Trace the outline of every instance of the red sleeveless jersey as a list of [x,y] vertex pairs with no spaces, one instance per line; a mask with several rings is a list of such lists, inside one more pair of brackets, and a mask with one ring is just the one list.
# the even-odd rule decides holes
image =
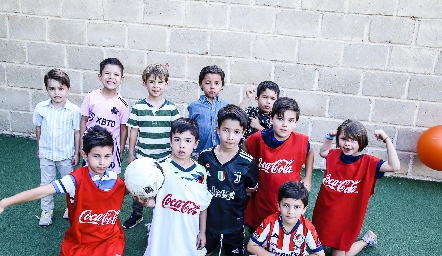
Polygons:
[[361,158],[352,164],[346,164],[340,161],[341,149],[332,149],[326,157],[326,169],[322,183],[320,188],[313,213],[312,221],[317,231],[323,245],[335,248],[344,251],[348,251],[359,235],[363,222],[370,197],[373,193],[375,184],[377,180],[375,176],[377,165],[381,159],[369,155],[363,154]]
[[281,145],[277,148],[273,149],[266,145],[262,138],[261,132],[256,132],[249,137],[246,141],[249,152],[254,158],[259,168],[258,187],[258,192],[252,193],[246,209],[244,217],[247,224],[256,229],[266,217],[278,211],[277,203],[278,189],[285,181],[301,181],[300,174],[303,165],[306,159],[308,140],[308,136],[296,132],[292,132],[289,138]]
[[119,215],[125,193],[125,183],[118,177],[115,185],[110,191],[104,191],[98,188],[94,183],[91,178],[87,167],[81,167],[70,174],[76,179],[76,188],[74,202],[72,205],[69,199],[69,194],[66,197],[69,213],[69,220],[71,224],[66,233],[62,243],[60,255],[73,255],[77,256],[81,255],[88,256],[95,255],[99,256],[106,255],[122,255],[124,250],[124,234],[120,222]]

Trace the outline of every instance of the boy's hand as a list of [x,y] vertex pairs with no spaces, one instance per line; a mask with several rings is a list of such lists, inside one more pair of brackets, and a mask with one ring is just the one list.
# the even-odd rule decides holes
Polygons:
[[130,154],[128,155],[127,164],[129,164],[133,161],[136,160],[136,157],[133,155]]
[[381,129],[377,130],[375,130],[374,135],[378,141],[379,140],[386,142],[385,141],[388,137],[388,135]]
[[74,156],[72,158],[72,166],[76,166],[79,162],[79,155],[78,154],[74,154]]
[[330,130],[328,134],[331,136],[336,136],[337,134],[337,130],[335,129],[331,129],[333,130]]
[[142,206],[152,208],[155,206],[155,197],[144,198],[140,198],[134,195],[132,195],[132,198],[140,203]]
[[265,128],[261,126],[259,122],[259,119],[256,117],[252,117],[254,118],[250,118],[250,127],[260,131],[261,130],[262,130]]
[[246,91],[246,97],[248,98],[252,98],[256,93],[256,86],[252,84],[252,85],[249,86]]
[[202,250],[205,247],[206,243],[206,237],[205,233],[202,233],[200,232],[197,237],[197,248],[198,250]]
[[311,186],[311,181],[308,181],[308,180],[304,178],[304,179],[301,180],[301,181],[304,185],[304,186],[310,193],[311,188],[312,184]]
[[2,214],[2,212],[3,212],[5,208],[2,204],[2,200],[0,200],[0,214]]

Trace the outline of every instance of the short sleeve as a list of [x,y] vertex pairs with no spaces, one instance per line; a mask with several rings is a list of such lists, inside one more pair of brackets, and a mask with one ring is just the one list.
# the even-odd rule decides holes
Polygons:
[[42,117],[39,112],[40,107],[38,106],[40,105],[37,105],[34,110],[33,115],[33,124],[36,126],[41,126],[42,124]]
[[138,110],[136,102],[132,107],[130,111],[130,114],[127,122],[127,126],[134,128],[139,128],[138,123]]
[[249,165],[249,167],[246,176],[246,186],[249,188],[254,188],[257,186],[258,182],[258,167],[254,160],[252,160]]
[[88,93],[85,97],[82,103],[81,108],[81,115],[84,116],[89,116],[89,111],[90,97],[90,93]]
[[73,129],[76,130],[80,130],[81,116],[80,110],[78,107],[73,113]]

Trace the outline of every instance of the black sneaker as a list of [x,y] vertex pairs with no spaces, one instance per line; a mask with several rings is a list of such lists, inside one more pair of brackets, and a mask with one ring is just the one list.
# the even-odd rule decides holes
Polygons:
[[130,229],[134,227],[143,220],[143,216],[139,215],[135,215],[133,212],[130,217],[122,224],[123,228]]

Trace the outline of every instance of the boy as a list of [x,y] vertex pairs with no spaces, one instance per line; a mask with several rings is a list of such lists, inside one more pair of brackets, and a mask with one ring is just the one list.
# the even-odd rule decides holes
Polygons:
[[[257,131],[259,131],[272,128],[270,117],[270,113],[273,107],[274,102],[279,98],[280,91],[279,86],[275,83],[271,81],[264,81],[259,84],[257,88],[253,85],[248,88],[246,93],[246,97],[239,105],[243,110],[244,108],[249,118],[248,128],[247,129],[244,136],[246,140],[249,136]],[[252,97],[255,92],[256,92],[255,100],[257,101],[258,107],[247,107]]]
[[313,163],[313,149],[310,148],[310,144],[307,136],[293,131],[299,118],[300,111],[297,102],[293,99],[282,97],[275,101],[271,114],[271,120],[274,128],[254,133],[243,143],[244,150],[253,156],[259,168],[259,188],[256,193],[252,193],[245,212],[245,221],[252,229],[256,229],[267,216],[277,211],[277,189],[287,180],[301,181],[300,175],[303,163],[305,163],[305,176],[302,181],[308,190],[311,188],[311,182]]
[[[278,212],[272,214],[265,219],[251,237],[247,246],[247,249],[250,253],[263,256],[267,255],[271,256],[278,255],[313,255],[324,256],[325,254],[314,227],[312,223],[304,217],[305,212],[308,206],[308,200],[309,192],[301,182],[293,181],[287,181],[278,190]],[[307,245],[314,254],[310,254],[305,250]]]
[[206,248],[210,256],[222,240],[222,247],[227,255],[243,255],[244,251],[244,213],[246,198],[246,189],[256,187],[258,178],[257,166],[252,157],[240,148],[239,144],[244,134],[244,131],[247,126],[247,115],[242,109],[234,105],[230,104],[222,108],[218,113],[218,122],[217,131],[220,137],[220,145],[205,150],[200,154],[198,162],[206,168],[208,173],[208,189],[212,193],[213,198],[208,209],[206,240],[207,238]]
[[[145,256],[156,255],[204,256],[206,252],[205,246],[206,242],[206,227],[207,207],[209,206],[212,196],[208,191],[206,182],[207,176],[205,168],[192,160],[191,155],[198,143],[198,125],[193,119],[187,118],[180,118],[172,122],[170,134],[170,143],[172,151],[171,157],[166,159],[161,165],[163,169],[165,177],[165,182],[156,197],[156,205],[155,200],[151,200],[149,207],[155,206],[148,244],[145,254]],[[171,230],[173,230],[174,236],[170,235]]]
[[100,64],[100,72],[97,78],[102,82],[103,86],[101,89],[97,89],[87,94],[81,106],[81,113],[82,115],[80,129],[80,134],[83,135],[87,129],[95,125],[99,125],[107,129],[112,135],[114,139],[114,153],[110,167],[115,172],[118,174],[121,172],[121,164],[124,154],[124,150],[128,134],[126,123],[128,119],[130,111],[128,104],[122,96],[117,92],[117,88],[121,85],[124,79],[123,72],[124,68],[121,62],[115,58],[110,58],[103,60]]
[[[161,161],[170,156],[170,148],[169,139],[171,122],[179,118],[179,113],[174,103],[165,99],[163,94],[168,85],[168,80],[169,74],[167,68],[160,64],[152,64],[147,66],[142,75],[143,85],[148,90],[148,97],[138,101],[133,105],[127,125],[131,128],[129,138],[129,150],[127,162],[130,163],[137,158],[148,157]],[[123,223],[123,227],[129,229],[134,227],[143,220],[143,208],[138,202],[134,200],[132,205],[133,211],[130,217]]]
[[219,67],[215,65],[213,66],[207,66],[202,69],[199,76],[199,85],[204,94],[197,100],[190,103],[188,107],[189,118],[195,119],[198,123],[200,137],[200,141],[194,153],[194,158],[196,158],[201,151],[219,144],[220,139],[216,131],[217,119],[217,112],[223,107],[230,103],[222,99],[218,96],[224,85],[225,72]]
[[67,230],[62,242],[60,255],[93,255],[97,256],[106,255],[122,255],[125,243],[123,231],[120,224],[119,214],[126,191],[124,183],[115,172],[107,170],[112,160],[114,142],[111,134],[105,129],[99,126],[94,126],[87,131],[83,138],[83,149],[81,153],[84,159],[88,161],[88,166],[81,167],[64,177],[49,184],[25,191],[0,201],[0,215],[6,207],[20,203],[32,201],[54,194],[66,193],[66,201],[68,205],[70,226]]
[[[37,156],[40,160],[41,178],[40,187],[49,184],[55,180],[57,168],[62,177],[69,174],[73,170],[73,166],[77,165],[79,161],[80,119],[81,119],[80,108],[69,101],[67,97],[70,93],[70,80],[68,75],[60,69],[51,69],[44,77],[44,83],[50,99],[37,104],[34,110],[33,117],[33,122],[36,127],[36,136],[38,149]],[[39,221],[39,226],[47,226],[52,224],[52,219],[54,204],[53,195],[41,198],[41,206],[42,212]],[[62,218],[67,218],[67,207]]]

